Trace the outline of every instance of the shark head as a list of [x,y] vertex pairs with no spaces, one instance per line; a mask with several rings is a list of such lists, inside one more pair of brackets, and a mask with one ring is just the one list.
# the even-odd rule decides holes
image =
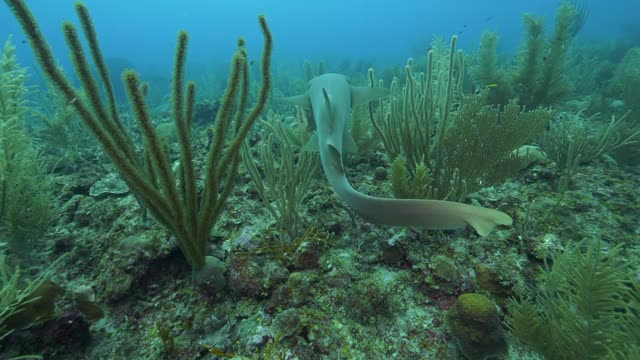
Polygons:
[[339,74],[324,74],[313,79],[309,82],[307,94],[314,95],[309,97],[310,104],[316,124],[318,138],[324,139],[318,143],[330,147],[329,151],[335,151],[341,159],[345,142],[344,138],[350,121],[352,104],[350,100],[351,86],[346,76]]
[[387,89],[364,87],[358,87],[352,86],[347,76],[335,73],[328,73],[316,77],[309,81],[306,93],[282,100],[302,107],[312,112],[317,131],[317,137],[313,138],[313,143],[308,145],[307,149],[319,150],[324,167],[326,161],[332,171],[344,172],[342,165],[343,152],[357,152],[357,147],[348,130],[350,122],[352,107],[360,104],[364,104],[388,95]]

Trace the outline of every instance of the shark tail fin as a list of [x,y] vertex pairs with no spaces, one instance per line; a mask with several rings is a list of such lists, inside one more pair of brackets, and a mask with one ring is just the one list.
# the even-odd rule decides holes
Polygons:
[[512,218],[506,214],[498,210],[476,207],[474,209],[465,217],[465,221],[476,230],[477,233],[481,236],[487,236],[496,225],[512,225]]

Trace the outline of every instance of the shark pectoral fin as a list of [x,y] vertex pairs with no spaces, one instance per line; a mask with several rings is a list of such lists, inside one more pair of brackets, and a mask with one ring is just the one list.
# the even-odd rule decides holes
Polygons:
[[327,111],[331,112],[331,102],[330,97],[326,89],[324,88],[323,87],[322,91],[326,107],[327,107]]
[[312,107],[311,102],[309,97],[306,93],[299,95],[290,97],[282,98],[278,98],[277,101],[279,101],[293,105],[297,105],[301,107],[306,110],[312,110]]
[[317,134],[313,134],[306,144],[304,144],[302,148],[304,151],[319,152],[319,145],[318,138]]
[[493,228],[499,225],[512,225],[512,218],[505,213],[497,210],[478,207],[473,207],[472,211],[468,212],[465,217],[465,221],[475,229],[480,236],[486,236],[491,232]]
[[351,86],[351,102],[352,106],[358,106],[356,105],[366,104],[371,101],[379,99],[389,95],[389,89],[379,88],[363,87]]
[[346,152],[356,154],[358,153],[358,148],[356,143],[353,137],[350,133],[351,132],[344,132],[343,135],[343,152]]

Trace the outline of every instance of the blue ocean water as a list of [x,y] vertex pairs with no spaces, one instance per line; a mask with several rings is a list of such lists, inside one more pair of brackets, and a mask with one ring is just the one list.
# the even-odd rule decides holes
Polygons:
[[[501,37],[499,50],[513,54],[522,38],[522,13],[532,13],[544,17],[548,26],[552,26],[554,11],[561,2],[557,0],[521,1],[499,0],[422,1],[342,0],[306,1],[285,0],[277,1],[255,0],[224,1],[188,0],[184,1],[124,0],[104,1],[87,1],[106,57],[126,59],[138,67],[167,69],[171,66],[176,33],[180,29],[187,30],[191,36],[189,61],[193,63],[227,62],[235,47],[235,39],[239,36],[246,37],[250,54],[259,54],[261,38],[256,21],[257,14],[266,14],[276,40],[275,61],[340,61],[345,58],[364,58],[373,65],[385,65],[403,63],[407,58],[427,49],[433,36],[439,36],[447,39],[456,33],[459,37],[459,48],[469,51],[477,47],[481,33],[486,30],[497,31]],[[578,36],[581,41],[611,41],[640,33],[640,2],[636,0],[590,0],[578,2],[589,9],[588,21]],[[50,1],[28,1],[63,66],[70,68],[60,28],[61,20],[76,21],[71,0],[61,0],[54,3]],[[19,42],[23,39],[19,26],[4,4],[0,4],[0,39],[12,33]],[[22,44],[16,52],[26,65],[30,62],[31,52],[27,44]]]

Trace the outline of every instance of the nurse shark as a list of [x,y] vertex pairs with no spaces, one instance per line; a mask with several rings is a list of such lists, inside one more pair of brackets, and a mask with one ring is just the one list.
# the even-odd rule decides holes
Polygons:
[[281,100],[312,111],[317,131],[317,145],[325,175],[336,194],[358,215],[370,223],[398,226],[418,227],[437,230],[455,229],[470,225],[482,236],[487,236],[496,225],[512,225],[512,219],[501,211],[449,201],[416,199],[396,199],[372,197],[357,191],[352,187],[346,178],[343,163],[343,151],[355,152],[355,143],[348,131],[352,107],[359,104],[366,104],[370,101],[386,96],[388,92],[383,89],[377,88],[352,86],[345,75],[330,73],[316,77],[309,81],[307,91],[303,94]]

